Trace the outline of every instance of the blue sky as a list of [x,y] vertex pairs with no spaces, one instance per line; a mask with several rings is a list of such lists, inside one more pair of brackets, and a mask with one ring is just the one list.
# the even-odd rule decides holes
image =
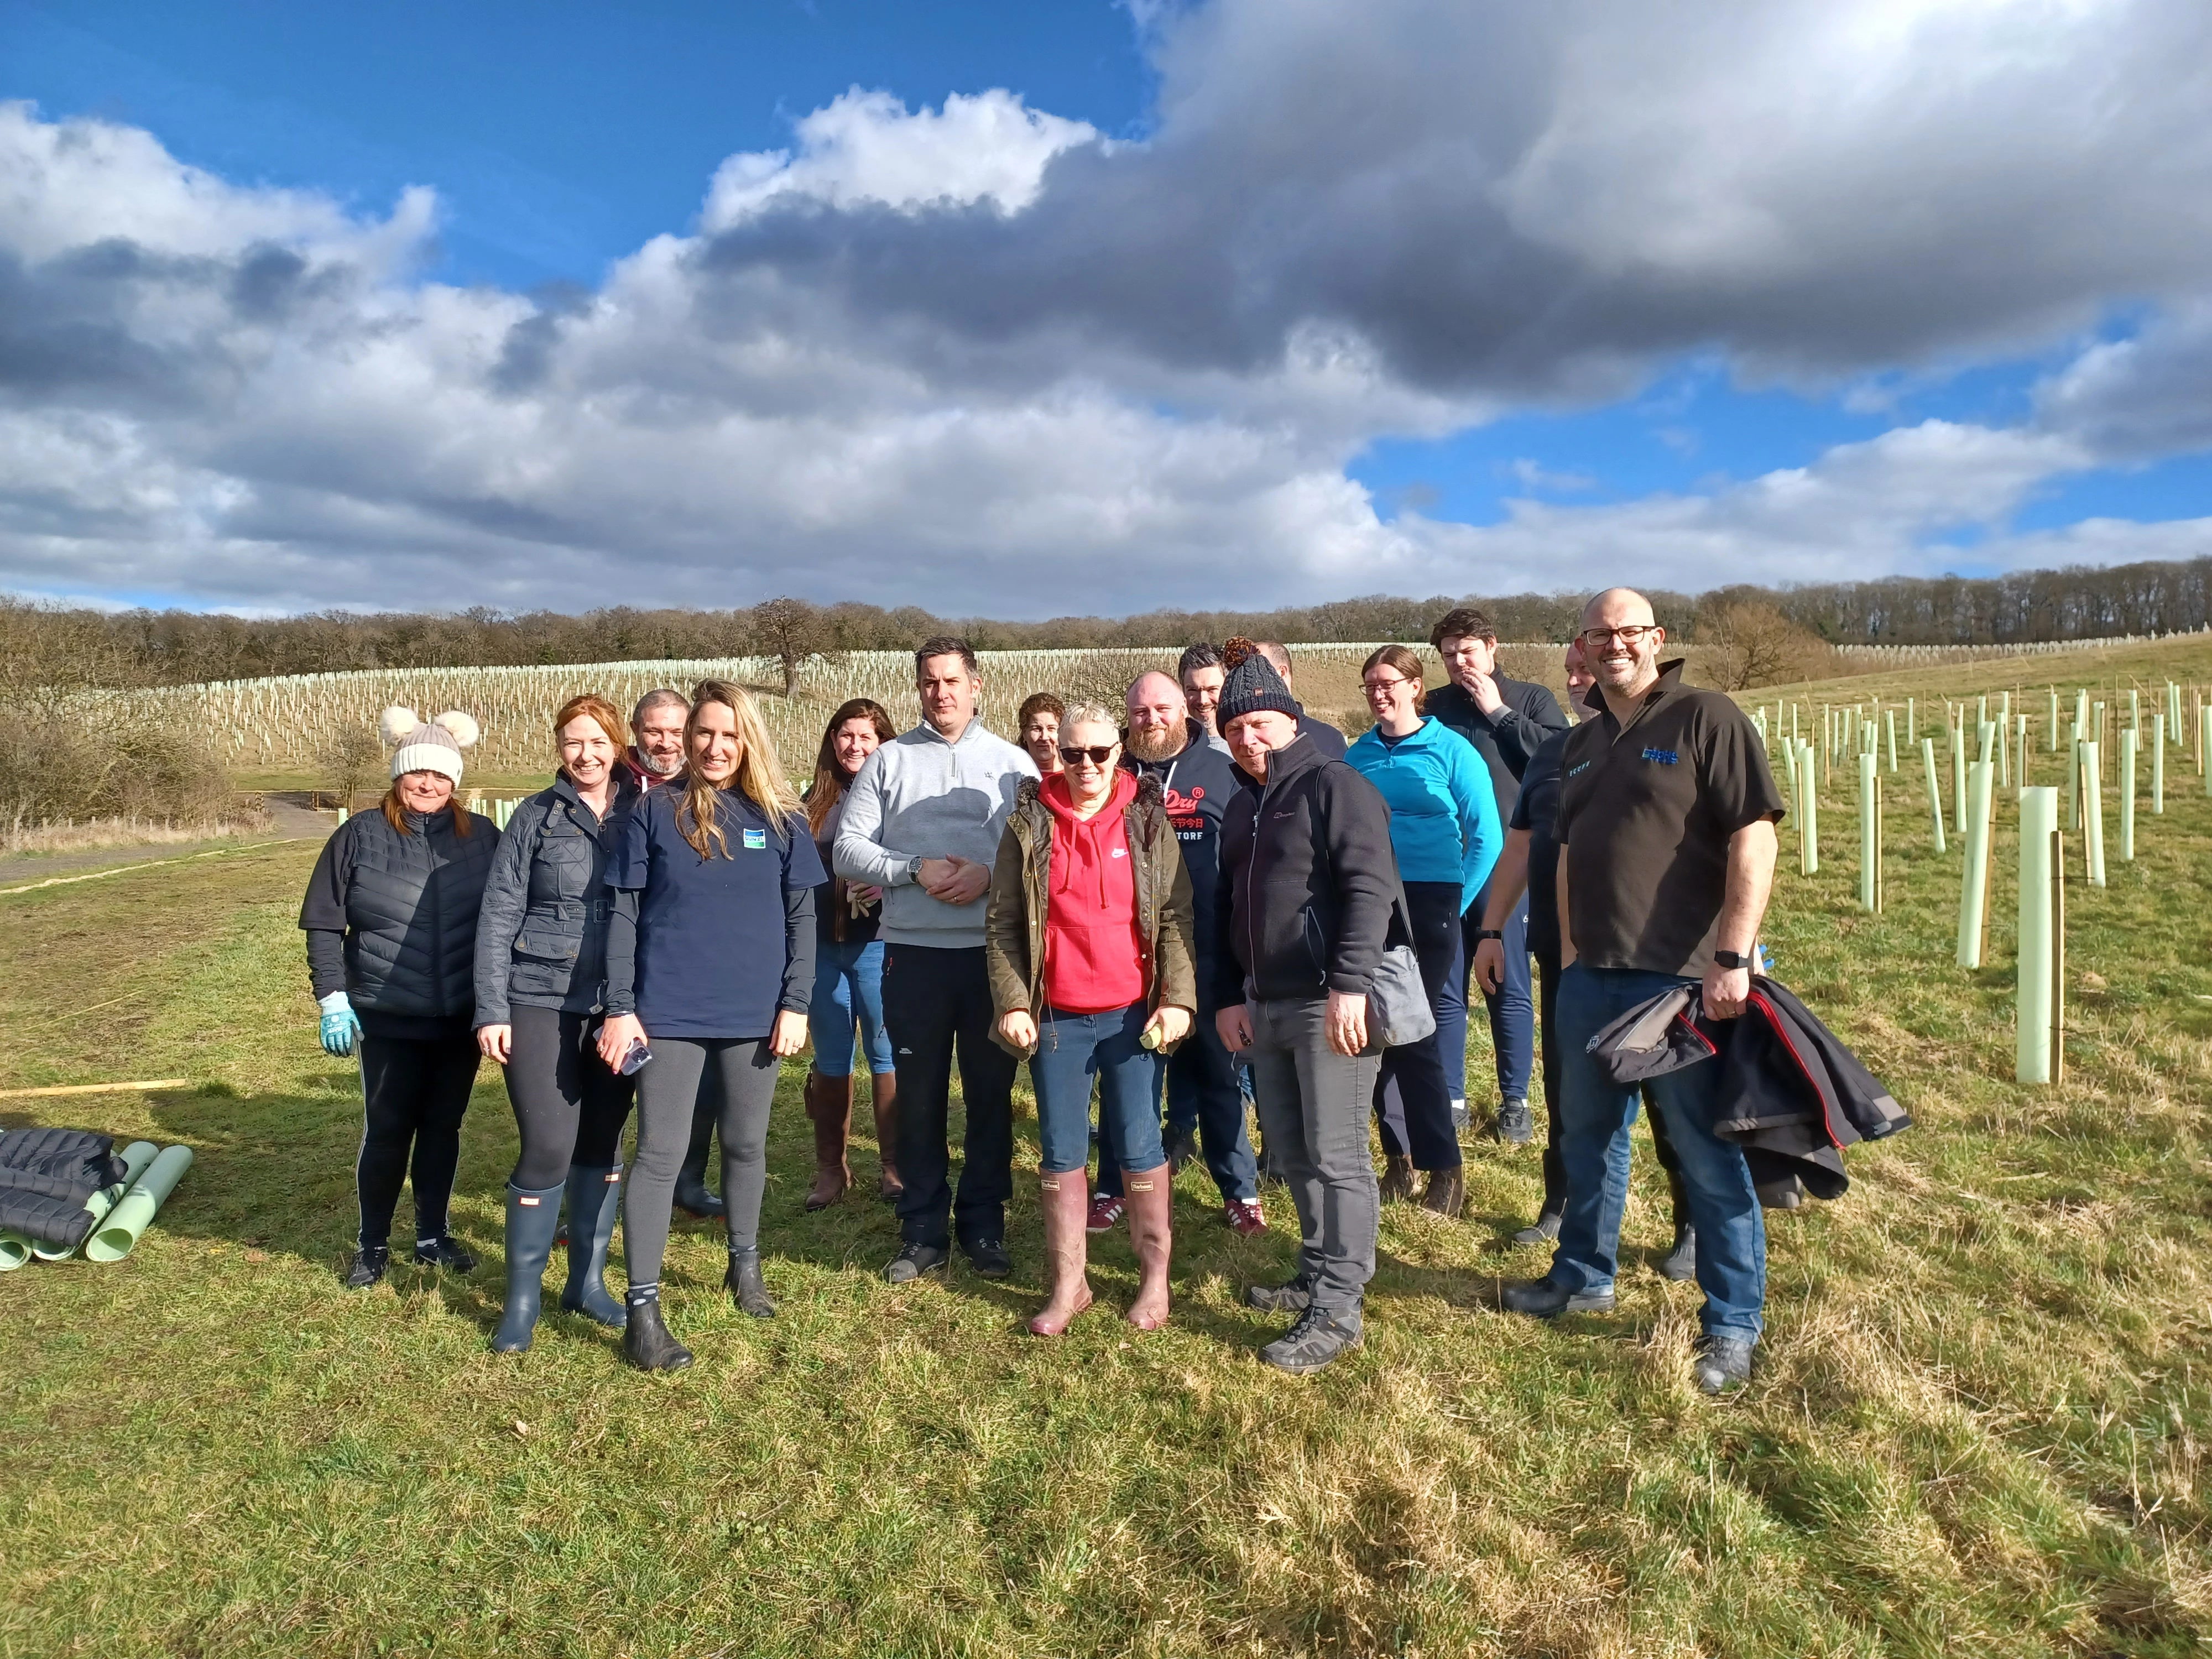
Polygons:
[[[399,568],[471,604],[587,603],[612,565],[639,598],[734,604],[784,590],[1021,614],[1237,599],[1261,568],[1274,599],[1583,585],[1621,574],[1680,586],[2194,554],[2212,517],[2212,424],[2197,362],[2212,363],[2212,171],[2201,31],[2142,2],[2057,15],[2023,0],[1726,0],[1671,26],[1626,0],[1519,18],[1446,0],[945,3],[215,4],[17,1],[0,12],[0,100],[21,100],[0,161],[34,184],[0,220],[0,255],[21,271],[20,343],[0,340],[0,408],[21,476],[0,467],[0,586],[62,597],[261,609],[380,603]],[[2049,74],[2014,49],[2023,27],[2045,33]]]

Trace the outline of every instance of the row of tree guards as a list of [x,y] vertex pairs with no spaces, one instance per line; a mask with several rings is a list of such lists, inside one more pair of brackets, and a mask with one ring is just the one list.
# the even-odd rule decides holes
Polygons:
[[[2065,836],[2078,836],[2081,877],[2097,888],[2106,885],[2105,757],[2118,738],[2118,859],[2135,860],[2137,805],[2147,780],[2151,814],[2164,814],[2168,748],[2188,750],[2207,796],[2212,798],[2212,708],[2203,690],[2169,679],[2147,700],[2142,686],[2126,688],[2124,724],[2116,686],[2108,700],[2078,687],[2064,711],[2057,688],[2046,688],[2039,720],[2016,690],[1941,705],[1952,806],[1948,823],[1936,734],[1920,735],[1917,699],[1820,706],[1817,726],[1809,705],[1780,702],[1752,711],[1771,756],[1778,748],[1785,773],[1801,872],[1820,871],[1820,799],[1838,767],[1856,769],[1861,908],[1877,915],[1884,908],[1883,775],[1900,771],[1900,735],[1906,757],[1917,749],[1934,852],[1946,854],[1950,831],[1965,848],[1955,960],[1961,968],[1979,969],[1984,951],[1995,804],[2009,789],[2021,810],[2017,1080],[2033,1085],[2056,1082],[2063,1073]],[[2031,775],[2051,765],[2038,755],[2059,757],[2063,781],[2039,784]]]

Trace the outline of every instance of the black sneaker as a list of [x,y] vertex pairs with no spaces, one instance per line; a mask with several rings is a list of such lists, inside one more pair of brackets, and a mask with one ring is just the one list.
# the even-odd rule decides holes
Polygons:
[[926,1273],[944,1272],[949,1259],[949,1251],[939,1246],[911,1243],[904,1245],[887,1266],[886,1279],[892,1284],[910,1283]]
[[365,1289],[380,1282],[386,1275],[389,1257],[388,1246],[357,1249],[349,1270],[343,1279],[349,1289]]
[[416,1265],[432,1267],[464,1274],[472,1272],[477,1265],[477,1259],[450,1235],[441,1237],[427,1246],[418,1241],[411,1258]]
[[1012,1269],[1011,1259],[1000,1241],[994,1238],[963,1243],[962,1249],[977,1275],[986,1279],[1000,1280],[1009,1278]]
[[1306,1276],[1302,1273],[1280,1285],[1249,1285],[1244,1293],[1247,1304],[1263,1312],[1304,1312],[1310,1305],[1310,1286]]
[[1363,1344],[1361,1329],[1342,1322],[1323,1310],[1309,1306],[1288,1332],[1261,1350],[1261,1361],[1289,1375],[1304,1375],[1319,1370]]
[[1501,1306],[1506,1311],[1547,1319],[1574,1312],[1612,1312],[1616,1307],[1615,1293],[1610,1289],[1595,1291],[1571,1290],[1547,1278],[1508,1284],[1501,1292]]
[[1164,1149],[1171,1178],[1179,1175],[1182,1170],[1199,1152],[1194,1132],[1188,1129],[1176,1131],[1170,1138]]
[[1529,1145],[1533,1140],[1533,1115],[1525,1099],[1507,1099],[1502,1103],[1496,1120],[1496,1133],[1501,1142],[1511,1145]]
[[1704,1336],[1698,1341],[1692,1377],[1702,1394],[1718,1395],[1736,1391],[1746,1386],[1751,1376],[1753,1348],[1751,1342],[1720,1336]]

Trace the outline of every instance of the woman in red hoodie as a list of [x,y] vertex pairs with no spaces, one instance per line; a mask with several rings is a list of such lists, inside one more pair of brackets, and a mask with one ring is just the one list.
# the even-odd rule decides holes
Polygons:
[[1157,1328],[1168,1319],[1171,1194],[1158,1107],[1159,1060],[1188,1033],[1195,1005],[1190,881],[1157,782],[1120,769],[1121,734],[1104,708],[1087,704],[1071,710],[1060,732],[1064,772],[1022,785],[995,862],[986,925],[986,952],[1000,1045],[1029,1060],[1038,1104],[1042,1206],[1053,1281],[1048,1305],[1029,1325],[1036,1334],[1058,1334],[1091,1302],[1085,1263],[1090,1106],[1094,1079],[1100,1091],[1102,1133],[1112,1135],[1123,1166],[1140,1285],[1127,1318],[1140,1329]]

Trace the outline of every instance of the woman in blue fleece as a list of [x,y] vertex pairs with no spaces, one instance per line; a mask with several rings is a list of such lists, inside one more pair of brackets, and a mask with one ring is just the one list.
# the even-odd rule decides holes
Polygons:
[[[1363,666],[1363,682],[1376,725],[1347,750],[1345,759],[1375,785],[1390,807],[1390,835],[1403,881],[1417,957],[1432,1008],[1450,980],[1462,940],[1462,914],[1475,901],[1503,848],[1503,836],[1493,790],[1485,763],[1470,743],[1441,721],[1421,715],[1422,664],[1412,649],[1392,644],[1376,650]],[[1378,1109],[1394,1081],[1403,1113],[1403,1131],[1384,1110],[1382,1133],[1389,1164],[1382,1188],[1383,1199],[1412,1197],[1415,1170],[1430,1174],[1421,1204],[1443,1215],[1456,1215],[1464,1198],[1462,1156],[1452,1122],[1445,1059],[1434,1038],[1385,1050],[1376,1089]]]

